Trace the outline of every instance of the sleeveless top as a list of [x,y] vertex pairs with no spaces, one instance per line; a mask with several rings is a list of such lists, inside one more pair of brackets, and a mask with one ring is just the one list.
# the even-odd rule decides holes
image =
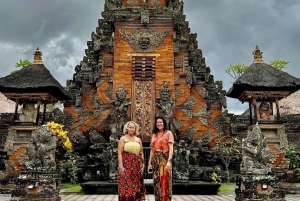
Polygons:
[[124,144],[124,151],[127,152],[137,155],[139,155],[140,149],[140,143],[136,142],[129,142],[131,141],[127,142]]

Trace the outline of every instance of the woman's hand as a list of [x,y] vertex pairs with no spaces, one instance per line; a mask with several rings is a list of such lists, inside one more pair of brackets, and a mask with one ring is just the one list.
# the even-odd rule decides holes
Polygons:
[[118,169],[121,176],[123,176],[125,173],[125,169],[126,168],[122,167]]
[[143,163],[141,170],[139,171],[141,174],[142,176],[144,172],[144,167],[145,167]]
[[169,172],[171,170],[172,166],[171,161],[168,161],[166,165],[166,170]]

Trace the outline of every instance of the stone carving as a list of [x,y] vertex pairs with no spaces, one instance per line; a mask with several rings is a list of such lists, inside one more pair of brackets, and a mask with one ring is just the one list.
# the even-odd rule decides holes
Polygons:
[[106,11],[111,11],[119,9],[122,7],[122,0],[105,0],[105,7],[104,7]]
[[16,158],[19,163],[19,164],[24,165],[25,163],[26,161],[27,163],[27,154],[26,156],[25,152],[21,152]]
[[92,149],[98,149],[103,148],[103,144],[108,142],[107,141],[100,133],[98,133],[95,129],[91,128],[89,130],[89,137],[92,144],[90,147]]
[[119,31],[122,36],[136,52],[153,52],[160,44],[169,33],[171,29],[166,29],[161,33],[157,32],[157,30],[148,28],[146,29],[133,29],[131,33],[127,33],[124,29],[119,29]]
[[224,116],[220,115],[216,117],[209,123],[217,132],[218,130],[218,133],[222,133],[223,129],[222,123],[223,121],[223,117]]
[[177,68],[182,68],[183,67],[183,63],[182,59],[174,59],[174,67]]
[[153,7],[161,7],[162,5],[160,1],[161,0],[150,0],[150,5]]
[[130,99],[126,99],[127,92],[125,90],[123,86],[121,86],[116,93],[116,97],[117,99],[110,103],[110,106],[113,110],[112,114],[107,117],[102,123],[106,130],[110,130],[111,134],[114,138],[121,135],[122,134],[122,130],[125,123],[130,120],[130,118],[128,114],[128,106],[132,104],[131,103]]
[[104,64],[105,67],[113,67],[113,58],[106,58]]
[[258,120],[274,120],[274,116],[272,115],[272,111],[269,104],[265,102],[261,102],[260,107],[259,105],[258,111],[259,117],[258,115]]
[[198,130],[194,125],[186,131],[181,138],[183,140],[189,144],[191,144],[194,140],[194,138]]
[[[149,10],[147,9],[145,9],[141,11],[141,23],[144,24],[149,24],[150,20],[149,14]],[[143,38],[141,38],[140,43],[141,47],[144,49],[146,49],[148,47],[150,40],[149,42],[149,38],[145,37]]]
[[173,161],[174,165],[173,167],[174,181],[177,182],[181,182],[181,183],[190,181],[189,180],[189,152],[187,149],[187,143],[184,141],[186,140],[180,140],[174,151],[174,157]]
[[22,122],[31,122],[36,123],[37,111],[35,108],[34,103],[24,103],[23,106],[22,112],[19,117],[19,121]]
[[194,107],[198,102],[198,101],[195,97],[191,96],[189,96],[184,102],[183,104],[177,107],[177,109],[181,110],[188,118],[192,118],[193,117],[193,113],[192,112]]
[[182,96],[183,94],[182,90],[178,87],[175,87],[175,96],[176,100]]
[[26,169],[33,170],[37,170],[47,172],[55,171],[56,169],[55,158],[56,140],[55,136],[53,136],[50,130],[46,125],[42,125],[41,128],[35,131],[32,136],[30,143],[27,148],[27,154],[28,152],[29,161],[24,165],[26,165]]
[[69,133],[68,134],[69,137],[72,142],[74,148],[72,149],[77,150],[82,150],[88,147],[89,143],[89,142],[88,138],[81,133],[78,129],[75,129],[73,130]]
[[268,147],[267,146],[265,137],[258,125],[256,125],[253,129],[252,131],[248,130],[247,137],[242,140],[242,155],[241,172],[247,173],[262,174],[267,174],[271,172],[271,168],[269,164],[267,164],[272,155],[272,153]]
[[202,98],[206,98],[207,96],[207,92],[205,88],[204,87],[196,86],[195,88],[198,93]]
[[171,130],[175,137],[176,140],[179,132],[178,130],[182,125],[179,120],[176,119],[173,112],[174,107],[174,103],[172,99],[171,98],[171,92],[168,88],[168,84],[167,86],[166,82],[163,88],[160,93],[160,99],[159,97],[156,101],[156,105],[158,108],[158,112],[157,110],[156,116],[160,116],[164,117],[167,123],[167,129]]
[[107,97],[111,100],[113,100],[113,96],[112,98],[113,92],[113,85],[110,84],[106,89],[105,92],[104,92]]
[[205,104],[202,108],[200,108],[198,112],[194,113],[193,112],[193,117],[197,117],[202,124],[206,126],[208,125],[208,120],[209,116],[213,113],[212,112],[211,110],[207,110],[207,108]]
[[128,0],[127,3],[131,6],[136,6],[137,4],[137,0]]
[[113,137],[110,137],[110,146],[108,147],[109,157],[109,182],[117,182],[118,163],[118,139]]
[[213,133],[210,131],[208,131],[204,133],[201,137],[202,146],[205,147],[209,147],[209,144],[213,141],[215,137]]

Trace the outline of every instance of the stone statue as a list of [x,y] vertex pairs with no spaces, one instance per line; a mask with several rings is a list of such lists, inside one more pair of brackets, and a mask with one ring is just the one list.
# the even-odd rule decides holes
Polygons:
[[175,182],[188,182],[189,180],[189,151],[185,148],[187,147],[187,143],[183,140],[180,140],[179,145],[176,147],[174,157],[174,165],[173,169],[174,173],[174,178]]
[[55,136],[53,136],[50,130],[46,125],[42,125],[40,129],[33,133],[32,137],[28,146],[27,149],[29,160],[25,165],[27,169],[38,170],[46,172],[54,171],[56,170],[55,155],[56,144],[56,140]]
[[115,138],[121,135],[122,134],[122,130],[125,123],[130,120],[130,118],[128,114],[128,106],[132,104],[131,103],[130,99],[126,99],[126,94],[127,94],[123,86],[121,86],[116,93],[116,97],[117,99],[110,104],[109,107],[112,107],[113,111],[112,114],[107,117],[103,122],[104,127],[109,130],[111,131],[111,136]]
[[24,103],[23,105],[22,114],[20,114],[19,119],[20,122],[31,122],[36,123],[37,111],[35,108],[34,104],[32,103]]
[[269,148],[268,148],[266,143],[266,139],[260,128],[259,128],[257,124],[253,129],[252,131],[248,130],[247,138],[242,139],[242,155],[241,172],[260,174],[266,174],[271,171],[271,167],[267,163],[271,157],[272,153]]
[[175,138],[176,141],[177,137],[178,130],[181,125],[179,121],[175,117],[173,112],[174,104],[173,100],[171,98],[171,92],[168,88],[167,84],[166,83],[160,93],[160,99],[159,97],[156,101],[156,105],[158,108],[158,112],[157,110],[156,116],[161,116],[165,119],[167,124],[166,126],[173,134]]
[[115,182],[117,181],[118,165],[118,139],[111,137],[110,138],[110,146],[108,147],[109,155],[109,182]]
[[258,120],[274,120],[274,116],[272,115],[272,111],[269,104],[265,102],[261,102],[261,103],[258,109]]

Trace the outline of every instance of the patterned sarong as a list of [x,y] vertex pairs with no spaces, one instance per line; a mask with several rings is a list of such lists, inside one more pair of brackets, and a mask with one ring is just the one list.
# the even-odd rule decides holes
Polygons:
[[166,166],[168,158],[168,152],[159,151],[154,153],[152,165],[153,171],[154,192],[155,197],[155,201],[170,201],[172,197],[172,170],[168,171],[166,170]]
[[118,173],[118,187],[119,201],[141,201],[145,200],[145,188],[143,180],[143,175],[139,172],[143,166],[143,162],[141,156],[133,154],[127,152],[123,152],[122,158],[123,162],[123,165],[125,169],[125,173],[123,176]]

